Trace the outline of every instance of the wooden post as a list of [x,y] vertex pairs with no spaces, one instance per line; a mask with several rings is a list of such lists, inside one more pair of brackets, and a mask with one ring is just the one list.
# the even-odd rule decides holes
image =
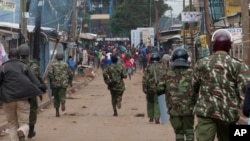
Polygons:
[[25,39],[25,41],[26,43],[28,39],[27,30],[27,17],[25,17],[25,14],[27,10],[26,9],[26,0],[20,0],[20,14],[21,28],[21,32]]
[[[185,49],[186,39],[186,30],[185,23],[183,23],[183,43]],[[185,0],[183,0],[183,12],[185,8]]]
[[210,16],[208,6],[209,8],[208,1],[209,0],[204,0],[204,4],[205,18],[206,32],[206,41],[210,51],[210,55],[212,53],[211,38],[211,29],[210,20]]
[[250,65],[250,55],[249,38],[249,17],[248,8],[249,0],[241,0],[241,19],[243,35],[243,60],[249,67]]
[[76,29],[77,17],[77,8],[76,10],[77,6],[77,0],[73,0],[73,12],[71,20],[71,31],[70,36],[71,34],[71,39],[69,40],[74,41],[76,40],[76,31],[77,27]]

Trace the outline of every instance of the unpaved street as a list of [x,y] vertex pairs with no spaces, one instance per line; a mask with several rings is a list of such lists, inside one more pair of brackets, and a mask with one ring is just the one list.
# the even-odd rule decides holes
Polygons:
[[[111,97],[106,85],[104,84],[100,69],[97,73],[99,75],[86,86],[84,86],[71,96],[71,98],[67,99],[65,112],[61,112],[61,117],[57,118],[55,116],[55,111],[52,105],[40,112],[37,125],[36,126],[37,136],[31,140],[36,141],[171,141],[175,140],[174,134],[170,124],[165,125],[149,123],[146,114],[146,102],[144,93],[142,91],[142,72],[140,71],[133,75],[131,80],[127,79],[125,80],[126,86],[126,90],[123,98],[122,107],[118,112],[118,117],[113,117],[113,112],[111,104]],[[8,136],[3,136],[0,140],[8,141]],[[145,114],[145,117],[136,117],[135,114]]]

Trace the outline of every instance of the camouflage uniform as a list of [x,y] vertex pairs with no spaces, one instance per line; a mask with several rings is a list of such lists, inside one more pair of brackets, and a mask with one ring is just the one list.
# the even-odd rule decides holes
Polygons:
[[[216,53],[210,56],[206,57],[202,59],[197,62],[194,68],[193,83],[194,94],[196,98],[196,104],[194,110],[194,112],[198,117],[197,133],[196,134],[198,140],[206,140],[210,141],[214,140],[216,132],[217,131],[218,140],[223,141],[229,141],[229,125],[234,124],[239,120],[240,97],[239,89],[246,87],[245,86],[250,77],[249,68],[244,64],[238,60],[231,57],[227,52],[221,51],[217,51]],[[208,128],[211,129],[213,130],[208,130]]]
[[159,120],[160,116],[159,105],[158,106],[157,90],[156,86],[159,80],[161,74],[165,74],[163,73],[167,70],[163,70],[162,65],[162,64],[158,62],[153,62],[155,63],[150,64],[145,70],[143,77],[142,84],[143,91],[146,95],[147,103],[147,114],[150,119],[151,123],[152,121],[152,119]]
[[[30,105],[30,112],[29,121],[30,127],[34,126],[37,120],[37,116],[38,104],[37,97],[33,97],[29,99]],[[31,60],[31,58],[29,61],[29,65],[32,72],[38,79],[38,81],[39,79],[41,83],[43,83],[40,75],[40,69],[38,65],[35,61],[36,60]]]
[[[61,60],[56,61],[52,62],[50,66],[49,65],[48,74],[52,90],[52,94],[54,97],[54,107],[57,111],[59,109],[60,105],[61,103],[62,105],[62,111],[66,110],[64,109],[63,108],[66,101],[66,91],[68,84],[69,81],[68,81],[72,76],[72,74],[69,67],[66,63]],[[58,115],[59,117],[59,114]]]
[[170,115],[170,120],[171,124],[174,129],[176,136],[176,141],[184,141],[184,135],[186,136],[186,140],[189,141],[193,141],[194,139],[194,132],[193,128],[194,124],[194,119],[193,110],[195,101],[194,100],[194,95],[193,97],[191,82],[192,84],[192,69],[190,68],[180,67],[176,67],[172,68],[172,67],[167,70],[167,71],[164,77],[162,77],[157,87],[158,91],[159,92],[164,93],[165,91],[168,110],[168,114]]
[[116,106],[120,107],[119,105],[121,104],[122,98],[123,93],[125,89],[125,85],[123,79],[128,77],[125,69],[122,65],[116,64],[112,63],[114,64],[109,65],[108,67],[104,69],[103,74],[104,81],[108,86],[109,91],[110,89],[111,94],[112,104],[114,112],[114,116],[118,116]]

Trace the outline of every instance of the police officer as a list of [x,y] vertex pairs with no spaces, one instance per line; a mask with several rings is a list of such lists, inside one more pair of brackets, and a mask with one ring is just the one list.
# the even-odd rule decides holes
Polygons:
[[59,110],[61,104],[61,110],[64,111],[65,111],[66,95],[66,91],[69,81],[67,81],[73,77],[69,67],[66,62],[63,61],[64,57],[63,53],[59,52],[56,54],[56,58],[57,60],[52,62],[48,68],[48,75],[50,83],[52,90],[52,94],[54,97],[54,107],[56,110],[56,117],[59,117],[60,115]]
[[[40,82],[41,84],[45,85],[45,84],[42,80],[40,74],[40,69],[38,65],[37,65],[33,59],[29,59],[30,49],[28,45],[27,44],[23,44],[19,46],[18,50],[20,57],[21,61],[22,61],[29,66],[32,72],[37,78]],[[30,98],[29,97],[30,108],[29,125],[29,129],[28,138],[31,138],[35,136],[36,134],[36,132],[34,130],[37,119],[37,115],[38,105],[37,97],[35,96]],[[40,94],[40,100],[42,100],[42,96]]]
[[18,50],[15,48],[11,48],[9,54],[10,59],[3,64],[0,69],[0,78],[1,90],[0,101],[3,101],[3,105],[4,109],[9,125],[10,133],[9,132],[10,137],[10,141],[24,141],[28,134],[29,130],[29,122],[30,104],[28,100],[30,98],[35,97],[42,94],[42,89],[44,92],[44,86],[40,85],[39,81],[34,75],[28,66],[18,59],[19,55],[18,54]]
[[117,64],[118,59],[117,56],[113,55],[111,57],[112,64],[108,66],[108,67],[104,69],[103,74],[104,82],[108,85],[108,89],[110,90],[112,102],[112,105],[114,113],[113,116],[118,116],[117,108],[120,109],[121,107],[122,97],[125,90],[125,85],[123,79],[128,77],[125,69],[121,64]]
[[196,114],[198,122],[197,126],[196,133],[197,140],[201,141],[213,141],[216,134],[219,141],[229,141],[229,126],[236,124],[240,117],[238,109],[240,108],[240,88],[244,88],[247,83],[250,79],[249,70],[248,66],[239,60],[231,57],[229,54],[229,52],[232,46],[232,36],[227,30],[223,29],[219,29],[213,33],[212,39],[213,45],[213,49],[214,53],[211,55],[198,60],[194,67],[193,80],[193,85],[194,93],[196,98],[196,102],[194,110],[194,114]]
[[169,116],[170,114],[170,121],[175,133],[176,137],[176,141],[184,141],[186,138],[186,141],[194,141],[194,128],[193,130],[194,122],[194,118],[193,111],[195,100],[194,96],[192,92],[192,70],[189,66],[188,61],[188,51],[183,48],[177,48],[173,51],[172,58],[172,65],[167,71],[164,77],[162,77],[157,87],[158,91],[158,95],[166,93],[166,100],[168,111]]
[[163,72],[166,71],[162,68],[162,64],[160,62],[160,55],[157,53],[152,53],[150,57],[150,63],[146,68],[143,77],[142,85],[143,91],[146,95],[147,105],[147,115],[149,118],[149,122],[153,122],[155,119],[155,123],[158,124],[160,123],[159,118],[160,118],[160,114],[158,102],[157,93],[157,89],[156,87],[160,77],[162,77],[158,75],[165,73]]

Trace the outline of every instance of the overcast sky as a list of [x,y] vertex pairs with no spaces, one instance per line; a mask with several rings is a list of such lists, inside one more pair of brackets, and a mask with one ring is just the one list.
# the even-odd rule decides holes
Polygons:
[[[165,3],[166,3],[170,6],[172,7],[173,11],[172,10],[173,17],[176,17],[182,12],[183,8],[183,0],[166,0]],[[168,16],[172,15],[171,14],[171,12],[170,11],[166,11],[165,15]],[[185,0],[185,4],[186,6],[189,5],[189,0]]]

